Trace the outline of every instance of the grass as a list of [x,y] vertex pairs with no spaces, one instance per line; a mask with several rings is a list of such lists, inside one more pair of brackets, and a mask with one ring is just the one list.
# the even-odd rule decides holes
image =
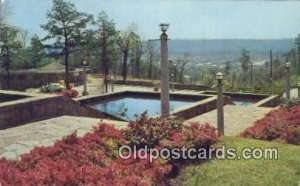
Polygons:
[[296,185],[296,186],[300,185],[300,146],[286,144],[274,142],[260,141],[262,140],[247,139],[236,137],[225,137],[217,144],[220,145],[225,144],[226,148],[235,147],[240,153],[243,148],[248,147],[252,148],[256,147],[265,148],[277,148],[279,156],[277,160],[256,160],[252,159],[248,160],[228,160],[230,159],[220,160],[215,159],[203,163],[199,165],[191,165],[184,168],[180,176],[173,182],[179,185],[199,186],[200,185]]

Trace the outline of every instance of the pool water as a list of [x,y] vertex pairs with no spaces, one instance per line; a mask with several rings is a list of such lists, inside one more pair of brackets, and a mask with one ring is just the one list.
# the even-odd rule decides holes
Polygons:
[[[122,118],[126,120],[132,120],[136,119],[136,115],[138,114],[138,115],[142,113],[147,110],[147,115],[151,116],[160,114],[160,110],[161,106],[160,98],[155,98],[135,97],[131,96],[133,97],[124,97],[112,99],[89,105],[93,108]],[[174,99],[170,99],[170,110],[173,110],[178,108],[192,103],[196,101],[194,100]],[[126,116],[121,116],[121,113],[126,109],[127,109],[126,114]]]
[[233,103],[236,105],[241,106],[249,106],[253,105],[256,101],[252,99],[233,99]]

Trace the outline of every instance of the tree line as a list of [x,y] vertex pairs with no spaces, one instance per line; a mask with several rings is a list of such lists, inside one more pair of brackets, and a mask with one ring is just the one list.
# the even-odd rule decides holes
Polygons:
[[103,74],[104,78],[105,88],[107,92],[107,82],[109,74],[120,74],[126,82],[130,68],[132,77],[140,78],[141,74],[147,74],[146,69],[150,66],[151,68],[149,77],[152,77],[152,65],[147,65],[143,62],[141,56],[149,52],[150,57],[153,61],[155,53],[153,47],[146,48],[133,24],[124,30],[117,30],[114,21],[104,12],[99,13],[97,17],[77,10],[74,4],[64,0],[54,0],[52,8],[46,13],[47,22],[41,25],[42,29],[47,32],[47,37],[41,38],[35,35],[31,38],[29,43],[27,33],[8,23],[7,18],[9,14],[4,6],[7,3],[1,3],[0,12],[0,45],[1,51],[0,60],[2,68],[6,71],[8,81],[10,69],[20,69],[37,68],[51,62],[62,60],[65,67],[65,80],[66,88],[69,88],[69,68],[80,67],[81,60],[85,59],[90,62],[91,71]]

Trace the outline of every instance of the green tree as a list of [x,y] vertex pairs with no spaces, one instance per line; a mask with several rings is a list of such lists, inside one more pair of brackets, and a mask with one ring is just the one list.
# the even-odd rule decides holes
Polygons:
[[180,83],[184,84],[182,83],[184,83],[184,79],[185,71],[187,69],[185,69],[188,62],[188,57],[189,57],[192,55],[188,53],[184,53],[183,56],[183,60],[180,61],[179,74],[179,79]]
[[10,73],[11,65],[13,57],[18,51],[21,47],[21,45],[20,41],[17,40],[17,36],[19,31],[14,27],[6,25],[2,25],[0,28],[0,37],[1,49],[0,58],[2,69],[3,67],[6,72],[6,89],[10,89]]
[[230,61],[226,61],[225,64],[224,73],[226,77],[229,77],[232,69]]
[[147,44],[147,53],[149,61],[148,74],[148,79],[152,79],[153,78],[152,76],[153,72],[154,58],[156,53],[155,48],[154,42],[150,41],[148,41]]
[[140,70],[141,62],[141,58],[143,54],[144,53],[143,48],[142,42],[140,37],[137,37],[136,40],[134,47],[134,54],[133,52],[134,58],[134,63],[132,71],[136,73],[133,73],[133,74],[136,78],[140,78]]
[[242,73],[243,71],[243,84],[247,83],[246,82],[246,77],[248,70],[249,72],[250,58],[249,51],[248,51],[245,49],[243,49],[241,53],[241,58],[240,58]]
[[37,35],[34,35],[31,39],[30,55],[31,57],[31,68],[35,68],[39,67],[42,61],[45,56],[44,48],[42,43],[40,39]]
[[109,18],[105,12],[101,12],[98,16],[97,24],[99,28],[100,38],[100,48],[101,56],[100,61],[101,59],[102,74],[104,75],[104,79],[105,91],[107,94],[108,90],[108,80],[109,70],[112,66],[113,61],[116,53],[116,34],[115,23],[110,19]]
[[0,25],[6,24],[7,23],[7,19],[11,13],[9,8],[8,7],[8,1],[6,1],[0,0]]
[[128,58],[130,54],[131,56],[134,50],[137,45],[135,44],[138,43],[140,41],[140,37],[139,36],[133,28],[129,27],[124,31],[118,32],[118,37],[117,42],[120,49],[122,53],[123,57],[122,72],[123,81],[127,81],[128,63]]
[[295,39],[295,60],[297,68],[297,75],[300,75],[300,34],[298,34],[298,35]]
[[48,36],[44,39],[56,39],[56,43],[61,43],[65,46],[63,51],[65,66],[65,78],[66,88],[69,89],[69,56],[70,54],[78,51],[81,45],[82,39],[85,34],[87,25],[92,21],[92,16],[85,13],[78,12],[74,4],[67,2],[63,0],[53,0],[53,6],[51,10],[47,12],[48,23],[41,26],[45,31],[48,31]]

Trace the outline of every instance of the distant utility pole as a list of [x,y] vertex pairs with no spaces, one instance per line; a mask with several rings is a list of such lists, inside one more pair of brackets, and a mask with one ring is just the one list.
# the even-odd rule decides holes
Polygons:
[[289,99],[290,99],[290,62],[288,62],[285,64],[286,68],[286,98]]
[[250,61],[250,66],[251,64],[250,68],[250,72],[251,74],[250,73],[251,78],[250,82],[251,88],[253,85],[253,63],[254,62]]
[[270,83],[272,83],[273,79],[273,59],[272,50],[270,50]]

